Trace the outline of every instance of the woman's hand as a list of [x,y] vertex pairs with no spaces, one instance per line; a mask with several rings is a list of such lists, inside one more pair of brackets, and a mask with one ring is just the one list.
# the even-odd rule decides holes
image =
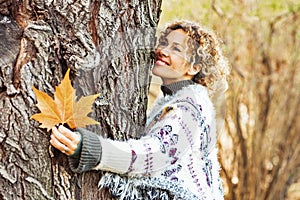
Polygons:
[[54,147],[59,150],[63,153],[67,155],[73,155],[77,149],[79,144],[81,140],[81,136],[67,128],[62,125],[60,125],[58,129],[55,127],[52,128],[52,132],[51,137],[50,144]]

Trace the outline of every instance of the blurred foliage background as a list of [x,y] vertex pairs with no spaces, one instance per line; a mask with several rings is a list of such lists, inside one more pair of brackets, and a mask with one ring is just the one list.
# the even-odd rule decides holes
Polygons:
[[[229,200],[295,200],[300,199],[300,115],[300,26],[300,0],[179,0],[163,0],[162,12],[159,29],[164,28],[166,24],[177,19],[185,19],[197,22],[215,31],[222,39],[224,43],[224,49],[232,68],[231,75],[229,79],[229,89],[226,95],[226,115],[224,119],[224,127],[219,133],[218,141],[220,148],[221,175],[224,182],[225,198]],[[154,86],[158,81],[155,77],[152,82]]]

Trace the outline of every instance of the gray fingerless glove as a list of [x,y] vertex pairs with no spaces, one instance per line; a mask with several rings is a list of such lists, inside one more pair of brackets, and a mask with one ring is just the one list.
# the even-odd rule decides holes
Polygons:
[[79,128],[75,131],[82,135],[81,152],[79,148],[79,155],[75,156],[71,156],[67,159],[69,159],[69,164],[72,171],[75,172],[79,173],[90,170],[99,164],[101,160],[102,150],[100,139],[98,135],[94,133],[82,128]]

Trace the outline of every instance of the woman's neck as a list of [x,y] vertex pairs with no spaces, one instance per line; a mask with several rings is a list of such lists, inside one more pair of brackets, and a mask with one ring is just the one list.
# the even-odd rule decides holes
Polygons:
[[176,92],[180,90],[184,87],[186,87],[195,83],[191,80],[183,80],[181,81],[180,81],[169,84],[166,85],[166,84],[161,85],[161,89],[165,97],[167,95],[172,95],[176,93]]

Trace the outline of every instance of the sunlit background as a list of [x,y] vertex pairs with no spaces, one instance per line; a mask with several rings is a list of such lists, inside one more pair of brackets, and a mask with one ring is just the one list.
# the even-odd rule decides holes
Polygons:
[[[224,40],[224,50],[232,67],[229,83],[230,87],[226,95],[226,113],[224,127],[219,133],[220,160],[222,167],[221,173],[227,200],[300,200],[300,139],[299,135],[300,131],[300,30],[300,0],[294,0],[214,0],[164,0],[159,29],[163,29],[167,23],[177,19],[186,19],[200,23],[205,26],[214,30]],[[150,104],[158,93],[160,82],[155,76],[152,80]]]

